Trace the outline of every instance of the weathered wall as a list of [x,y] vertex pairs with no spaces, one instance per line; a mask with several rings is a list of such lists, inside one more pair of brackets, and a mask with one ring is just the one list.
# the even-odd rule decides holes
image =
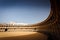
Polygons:
[[[44,34],[48,36],[48,40],[60,40],[60,0],[50,0],[51,4],[51,9],[49,17],[44,21],[38,24],[36,24],[40,26],[40,29],[44,29],[42,30],[44,31],[40,30],[39,32]],[[46,31],[45,32],[45,30],[46,30]]]

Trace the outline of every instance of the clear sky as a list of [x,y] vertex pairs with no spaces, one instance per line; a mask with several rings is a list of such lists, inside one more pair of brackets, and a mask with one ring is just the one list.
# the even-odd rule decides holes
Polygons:
[[24,23],[35,23],[40,22],[44,20],[49,16],[50,10],[50,1],[48,0],[0,0],[0,23],[7,23],[13,21],[13,22]]

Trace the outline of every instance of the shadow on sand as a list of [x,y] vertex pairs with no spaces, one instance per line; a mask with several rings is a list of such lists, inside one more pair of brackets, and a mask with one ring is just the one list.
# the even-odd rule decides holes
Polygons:
[[47,31],[39,31],[39,33],[41,33],[47,36],[48,37],[47,40],[59,40],[55,34],[53,33],[51,33]]

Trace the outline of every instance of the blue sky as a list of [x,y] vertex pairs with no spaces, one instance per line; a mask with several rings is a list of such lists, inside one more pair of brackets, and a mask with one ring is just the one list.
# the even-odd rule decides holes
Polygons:
[[0,0],[0,23],[7,23],[13,21],[13,22],[24,23],[34,23],[41,22],[46,19],[49,15],[50,11],[50,1],[48,0]]

